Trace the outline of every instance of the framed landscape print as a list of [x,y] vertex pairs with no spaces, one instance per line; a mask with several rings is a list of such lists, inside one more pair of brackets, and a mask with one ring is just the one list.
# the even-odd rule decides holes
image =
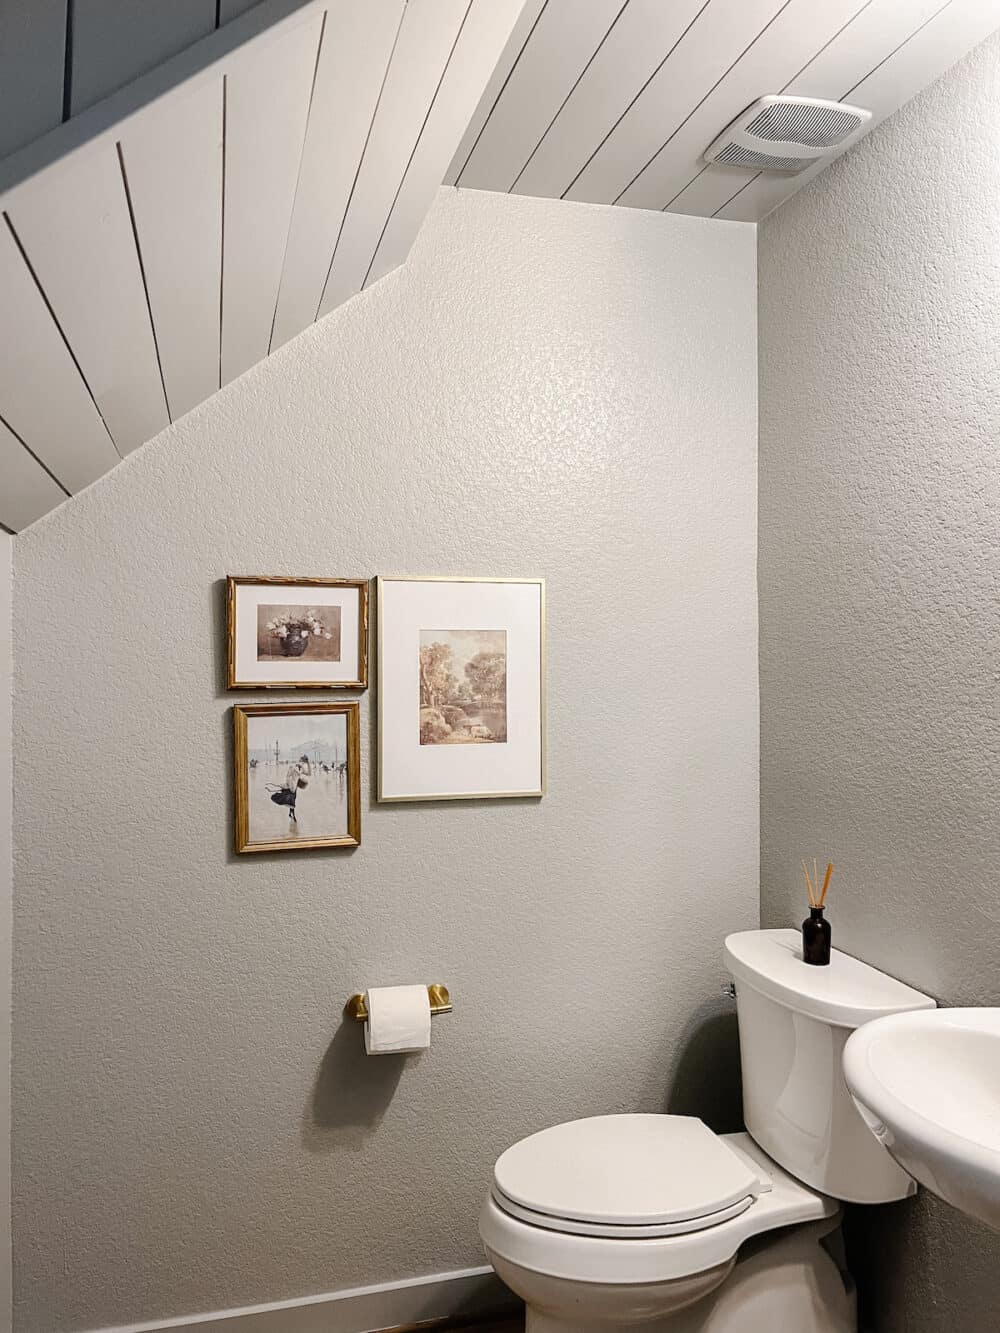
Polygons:
[[367,688],[368,585],[366,580],[229,576],[227,580],[227,681],[229,689],[294,688]]
[[236,851],[240,853],[326,847],[350,847],[360,845],[360,748],[359,703],[353,702],[251,705],[233,708],[234,734]]
[[545,730],[544,581],[539,579],[380,577],[377,581],[378,702],[378,800],[384,802],[543,795]]

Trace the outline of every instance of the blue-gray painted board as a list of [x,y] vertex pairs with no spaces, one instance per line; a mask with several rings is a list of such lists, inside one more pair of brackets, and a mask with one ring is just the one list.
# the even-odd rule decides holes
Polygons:
[[0,158],[7,155],[59,124],[62,120],[66,30],[66,0],[0,0]]
[[152,4],[147,0],[74,0],[73,15],[71,110],[73,115],[97,102],[214,30],[216,14],[215,0],[171,0],[167,3]]

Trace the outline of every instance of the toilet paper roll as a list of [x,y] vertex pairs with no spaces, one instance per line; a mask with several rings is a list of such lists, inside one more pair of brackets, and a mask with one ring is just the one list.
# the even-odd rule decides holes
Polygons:
[[427,987],[422,984],[368,989],[367,995],[368,1018],[365,1024],[365,1046],[367,1055],[374,1055],[415,1051],[428,1048],[430,1044],[431,1010]]

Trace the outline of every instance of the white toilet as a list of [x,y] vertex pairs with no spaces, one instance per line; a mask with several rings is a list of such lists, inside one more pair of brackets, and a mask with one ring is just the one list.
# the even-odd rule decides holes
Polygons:
[[485,1250],[499,1275],[527,1304],[527,1333],[612,1333],[613,1329],[693,1333],[856,1333],[854,1290],[839,1260],[840,1201],[877,1203],[900,1199],[917,1188],[864,1125],[844,1083],[840,1062],[845,1041],[856,1026],[891,1013],[934,1006],[934,1000],[836,950],[828,968],[804,965],[797,930],[741,932],[725,940],[726,965],[736,984],[746,1133],[716,1135],[696,1118],[652,1114],[599,1116],[541,1130],[501,1154],[479,1223]]

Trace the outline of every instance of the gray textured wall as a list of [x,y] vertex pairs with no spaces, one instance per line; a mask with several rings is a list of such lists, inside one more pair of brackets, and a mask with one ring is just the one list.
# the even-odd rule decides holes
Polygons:
[[10,1165],[11,919],[13,878],[12,847],[12,697],[13,675],[12,634],[12,541],[8,533],[0,532],[0,1333],[9,1333],[11,1322]]
[[[16,948],[14,1059],[15,1278],[19,1333],[50,1333],[306,1294],[482,1262],[474,1223],[496,1153],[519,1136],[567,1117],[626,1109],[698,1110],[731,1124],[736,1066],[732,1021],[719,996],[722,936],[758,921],[755,234],[749,226],[444,190],[407,266],[228,388],[15,542]],[[549,601],[549,796],[542,801],[364,807],[363,847],[353,854],[230,855],[229,697],[222,691],[222,578],[227,572],[343,575],[450,572],[546,575]],[[346,995],[367,984],[439,979],[453,986],[456,1013],[436,1023],[432,1051],[413,1062],[363,1059],[360,1031],[337,1027]],[[370,696],[364,700],[365,791],[369,785]]]
[[[997,648],[1000,637],[1000,356],[1000,39],[993,39],[884,125],[762,226],[760,237],[760,474],[761,878],[764,925],[794,924],[805,914],[798,860],[803,853],[836,860],[831,896],[835,943],[953,1005],[1000,1003],[995,933],[1000,853],[1000,702]],[[999,1239],[924,1193],[915,1202],[854,1214],[852,1251],[870,1326],[879,1333],[976,1333],[1000,1327]]]

